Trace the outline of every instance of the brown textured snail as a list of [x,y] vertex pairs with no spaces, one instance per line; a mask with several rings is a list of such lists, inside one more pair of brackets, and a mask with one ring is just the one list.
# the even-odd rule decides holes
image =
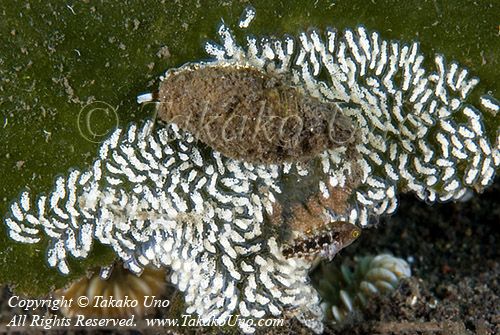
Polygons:
[[310,95],[303,93],[300,88],[290,85],[284,76],[270,73],[265,73],[253,67],[197,64],[189,64],[179,68],[168,71],[160,86],[157,98],[159,102],[158,117],[164,121],[177,124],[181,128],[190,132],[203,142],[228,157],[254,163],[275,163],[305,161],[311,159],[327,149],[346,145],[354,140],[354,129],[351,120],[343,115],[335,104],[324,102]]

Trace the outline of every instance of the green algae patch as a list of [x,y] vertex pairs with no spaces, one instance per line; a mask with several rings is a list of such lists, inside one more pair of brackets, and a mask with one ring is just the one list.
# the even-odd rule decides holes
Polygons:
[[[0,215],[6,214],[10,203],[25,186],[34,194],[49,191],[55,177],[73,167],[80,168],[88,166],[93,160],[99,144],[114,127],[153,116],[153,108],[140,108],[135,101],[136,95],[157,87],[157,78],[165,69],[206,57],[201,46],[205,40],[215,38],[216,25],[222,17],[230,25],[235,25],[248,2],[228,2],[186,1],[175,3],[168,1],[144,4],[115,2],[104,3],[78,2],[73,4],[37,2],[21,6],[12,0],[0,3],[0,142],[0,169],[2,176],[0,187]],[[476,93],[498,95],[499,87],[498,77],[500,42],[497,14],[500,10],[496,1],[473,3],[466,1],[456,1],[452,4],[436,1],[420,2],[379,1],[369,2],[357,0],[353,1],[282,2],[252,1],[258,15],[248,31],[258,34],[293,34],[312,26],[320,28],[331,26],[339,30],[361,24],[371,30],[379,31],[384,38],[405,41],[419,40],[429,62],[437,51],[466,66],[482,80]],[[114,256],[108,248],[94,244],[92,255],[83,261],[72,259],[72,274],[64,277],[47,265],[45,257],[46,246],[42,243],[30,245],[16,243],[8,238],[4,225],[0,226],[0,283],[12,284],[18,291],[39,296],[84,274],[88,267],[111,263]],[[492,116],[486,122],[499,122]]]

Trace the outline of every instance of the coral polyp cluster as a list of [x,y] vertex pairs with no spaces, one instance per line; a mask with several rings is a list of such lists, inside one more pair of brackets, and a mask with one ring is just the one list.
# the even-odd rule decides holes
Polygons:
[[[189,134],[181,131],[174,124],[152,130],[153,123],[147,122],[141,127],[132,124],[127,130],[118,129],[101,147],[99,157],[89,171],[73,171],[67,180],[61,176],[56,183],[57,189],[50,195],[41,197],[33,204],[28,193],[24,193],[7,223],[12,228],[11,237],[24,242],[37,242],[42,232],[53,238],[48,255],[50,264],[64,273],[68,273],[67,256],[82,257],[91,249],[93,237],[113,248],[129,270],[139,274],[147,265],[168,266],[173,270],[169,280],[185,293],[187,313],[195,313],[206,319],[224,319],[237,312],[244,317],[262,317],[268,314],[279,316],[287,305],[289,313],[307,312],[320,319],[319,298],[307,279],[308,263],[302,260],[285,258],[280,251],[279,237],[272,235],[265,223],[273,211],[273,193],[280,189],[275,178],[284,171],[276,166],[265,167],[238,163],[204,147]],[[29,227],[33,219],[38,223]]]
[[[329,28],[324,35],[315,30],[299,34],[297,41],[291,38],[279,39],[248,37],[246,47],[239,46],[229,28],[223,24],[219,30],[222,40],[221,44],[208,43],[206,50],[222,63],[252,66],[276,73],[287,73],[299,87],[322,100],[336,103],[344,115],[350,116],[355,123],[360,141],[355,145],[360,158],[350,156],[341,150],[324,152],[321,156],[327,185],[354,188],[355,192],[345,213],[336,213],[337,217],[364,225],[369,224],[369,217],[393,213],[397,206],[398,191],[413,192],[422,200],[430,201],[460,199],[470,189],[481,190],[491,183],[500,162],[500,133],[496,122],[492,123],[493,129],[486,128],[479,108],[468,103],[469,94],[478,83],[478,78],[470,77],[468,70],[453,62],[447,67],[443,55],[435,56],[436,71],[429,73],[423,68],[424,57],[419,51],[419,44],[415,42],[409,45],[395,41],[384,41],[377,32],[369,32],[363,27],[341,33]],[[484,112],[496,114],[500,107],[499,101],[487,95],[480,98],[480,107]],[[360,173],[361,177],[348,179],[354,172]]]
[[381,254],[376,256],[368,256],[356,258],[354,268],[350,267],[344,262],[338,267],[331,263],[330,264],[322,263],[317,271],[314,275],[315,280],[315,284],[323,300],[322,304],[327,320],[334,323],[343,323],[348,317],[353,317],[355,313],[362,313],[361,309],[367,305],[373,296],[382,294],[386,294],[397,288],[401,279],[411,277],[411,272],[410,267],[406,261],[388,254]]
[[[441,55],[435,57],[436,71],[429,73],[422,67],[424,58],[419,51],[419,45],[383,40],[379,34],[361,27],[341,33],[329,28],[323,35],[314,30],[282,39],[248,36],[245,43],[239,45],[228,26],[221,24],[219,32],[222,44],[210,43],[205,48],[212,60],[195,65],[200,71],[241,75],[240,70],[263,74],[267,83],[282,75],[295,93],[287,98],[280,97],[288,88],[266,91],[280,103],[293,102],[303,106],[297,111],[332,113],[342,111],[338,129],[355,129],[355,136],[345,145],[332,145],[311,139],[324,139],[324,128],[318,127],[322,135],[299,133],[300,142],[314,148],[312,157],[300,150],[285,152],[275,143],[272,151],[254,153],[243,150],[238,154],[207,139],[205,134],[186,120],[154,126],[150,121],[118,129],[101,145],[98,156],[89,170],[71,170],[67,177],[59,176],[51,193],[34,197],[26,190],[12,205],[5,221],[11,238],[22,243],[48,242],[48,263],[64,274],[69,273],[68,257],[86,258],[96,240],[111,247],[127,269],[139,275],[146,266],[169,267],[172,272],[170,279],[185,295],[186,312],[222,322],[237,313],[243,317],[287,316],[296,317],[316,332],[322,332],[323,312],[320,307],[320,298],[307,277],[314,260],[302,256],[309,242],[304,236],[314,236],[314,253],[319,247],[321,256],[333,257],[345,243],[338,243],[332,221],[363,226],[370,224],[372,217],[392,213],[397,209],[397,193],[411,191],[427,201],[459,199],[472,189],[480,190],[490,183],[500,162],[498,124],[485,125],[480,110],[496,112],[500,106],[493,97],[482,96],[479,107],[471,105],[468,96],[478,81],[454,61],[448,66]],[[175,89],[164,89],[160,93],[175,114],[170,115],[159,106],[162,117],[171,122],[186,109],[199,103],[203,96],[192,93],[177,112]],[[214,87],[217,99],[210,100],[216,113],[227,113],[233,109],[221,106],[231,101]],[[196,85],[220,83],[221,79],[192,81],[183,89],[196,90]],[[177,70],[179,76],[194,70],[190,64]],[[173,70],[164,77],[163,88],[175,77]],[[274,115],[287,112],[275,103]],[[255,331],[253,327],[243,324],[245,333]]]
[[[82,278],[71,284],[66,288],[57,290],[53,293],[57,297],[63,297],[77,301],[83,297],[87,297],[89,303],[87,307],[82,307],[78,304],[72,304],[67,306],[63,306],[60,310],[62,314],[68,317],[74,317],[81,315],[88,317],[113,318],[126,318],[133,315],[138,319],[154,311],[154,300],[160,300],[162,295],[166,290],[166,273],[165,269],[145,268],[140,276],[132,273],[128,270],[124,269],[121,264],[117,264],[110,268],[105,268],[90,275]],[[120,302],[125,301],[132,302],[137,301],[137,303],[119,303],[124,306],[107,306],[106,302],[112,300]]]

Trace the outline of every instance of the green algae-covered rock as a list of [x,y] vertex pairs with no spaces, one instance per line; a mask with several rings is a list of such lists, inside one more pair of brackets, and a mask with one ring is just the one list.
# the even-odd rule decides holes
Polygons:
[[[217,25],[221,18],[233,26],[248,3],[189,1],[174,3],[168,1],[143,4],[78,2],[73,4],[39,4],[20,5],[13,1],[4,1],[1,5],[0,60],[0,141],[0,169],[2,173],[0,187],[0,215],[6,213],[11,200],[16,198],[25,186],[34,194],[49,191],[55,177],[73,167],[82,168],[91,163],[99,144],[112,129],[153,115],[153,108],[138,106],[135,101],[136,94],[156,88],[156,79],[165,69],[206,57],[201,46],[204,41],[214,38]],[[500,43],[497,15],[500,9],[495,1],[473,3],[466,1],[456,1],[452,4],[429,1],[405,3],[397,1],[356,1],[273,3],[266,1],[254,1],[257,16],[248,31],[258,34],[293,34],[313,26],[320,28],[331,26],[340,30],[362,24],[369,29],[379,31],[384,38],[406,41],[418,40],[429,62],[436,52],[467,67],[482,80],[475,93],[497,96],[499,91],[498,75]],[[14,285],[19,291],[32,294],[43,294],[81,275],[89,266],[109,264],[115,256],[106,246],[94,246],[91,256],[82,261],[73,259],[71,276],[64,276],[46,265],[45,244],[18,244],[9,239],[3,224],[0,228],[0,282]]]

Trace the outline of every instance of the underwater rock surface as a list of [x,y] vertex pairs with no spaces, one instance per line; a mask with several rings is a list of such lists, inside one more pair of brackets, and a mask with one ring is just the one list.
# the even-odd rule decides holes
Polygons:
[[[38,243],[42,233],[50,237],[49,263],[64,273],[68,273],[67,256],[86,257],[95,238],[104,244],[110,245],[131,270],[138,271],[148,263],[171,266],[175,274],[172,279],[186,294],[188,310],[207,317],[225,317],[236,309],[243,315],[279,314],[297,310],[297,316],[313,315],[311,326],[318,332],[321,328],[317,295],[307,282],[308,263],[301,260],[285,259],[281,251],[281,237],[268,222],[274,212],[273,205],[286,188],[281,183],[283,176],[292,175],[307,178],[314,172],[320,172],[314,187],[325,199],[331,197],[332,188],[349,189],[345,210],[337,212],[325,207],[325,218],[367,225],[371,217],[396,210],[398,189],[415,192],[421,198],[429,201],[459,199],[471,188],[481,189],[489,184],[499,163],[498,138],[486,133],[478,109],[467,104],[466,98],[478,80],[468,78],[467,71],[452,63],[448,71],[441,56],[436,57],[437,72],[426,75],[417,44],[408,46],[382,41],[377,33],[369,33],[362,28],[340,34],[330,29],[323,38],[315,31],[299,35],[298,42],[249,38],[246,48],[239,47],[227,27],[221,26],[222,46],[211,44],[206,48],[217,64],[253,66],[264,71],[290,73],[292,80],[313,96],[336,104],[357,123],[362,142],[356,145],[357,155],[353,156],[342,147],[324,152],[310,165],[290,164],[263,166],[235,161],[210,150],[204,157],[195,139],[172,124],[153,132],[150,124],[116,131],[101,147],[99,157],[88,171],[72,171],[67,178],[59,177],[54,192],[35,200],[26,192],[13,205],[6,221],[12,238],[23,243]],[[498,110],[498,102],[490,97],[483,97],[482,109]],[[317,79],[326,74],[327,80]]]

